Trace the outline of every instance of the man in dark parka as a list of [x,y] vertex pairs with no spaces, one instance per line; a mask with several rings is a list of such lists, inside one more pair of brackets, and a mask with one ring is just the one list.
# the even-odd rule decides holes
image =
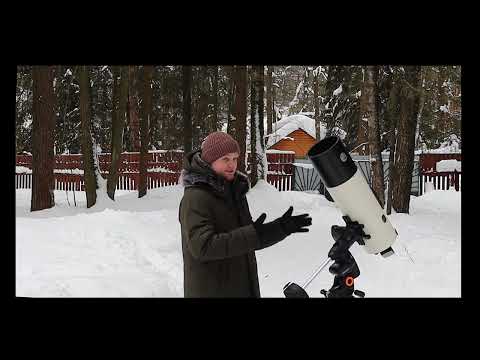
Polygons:
[[179,206],[179,219],[181,226],[182,246],[184,265],[184,297],[260,297],[255,251],[268,247],[284,239],[294,232],[307,232],[312,219],[306,214],[292,216],[293,207],[289,208],[283,216],[269,223],[263,223],[266,217],[264,213],[254,222],[251,216],[246,197],[250,185],[247,175],[236,170],[240,150],[237,142],[229,135],[223,132],[214,132],[205,139],[200,150],[194,151],[185,156],[180,182],[184,187],[184,195]]

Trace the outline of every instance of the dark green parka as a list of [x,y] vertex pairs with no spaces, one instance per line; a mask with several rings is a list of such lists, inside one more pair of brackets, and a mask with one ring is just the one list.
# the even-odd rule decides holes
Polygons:
[[236,173],[234,180],[230,182],[215,174],[213,170],[200,156],[200,150],[188,154],[184,161],[184,168],[182,172],[181,181],[185,188],[179,209],[179,220],[181,225],[182,245],[184,268],[184,297],[260,297],[256,258],[254,251],[260,249],[260,241],[254,227],[246,198],[246,194],[250,187],[247,176],[239,172]]

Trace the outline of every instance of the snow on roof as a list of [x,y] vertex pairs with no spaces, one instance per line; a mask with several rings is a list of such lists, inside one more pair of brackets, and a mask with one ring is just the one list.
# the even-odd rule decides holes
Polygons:
[[426,149],[422,152],[427,153],[461,153],[461,141],[455,134],[451,134],[440,146],[439,148],[435,149]]
[[455,144],[447,146],[436,148],[438,149],[428,149],[420,152],[427,153],[438,153],[442,154],[447,153],[461,153],[461,150],[459,146]]
[[[314,138],[316,138],[315,123],[315,119],[299,114],[286,117],[272,124],[273,133],[269,135],[267,145],[269,147],[275,144],[281,140],[285,138],[291,133],[299,129],[301,129]],[[321,128],[320,133],[322,139],[326,136],[326,129],[325,125],[321,124]]]
[[[420,149],[415,150],[415,155],[426,154],[461,154],[461,141],[455,134],[451,134],[448,139],[441,144],[438,148],[434,149],[427,149],[425,145]],[[389,154],[389,150],[384,150],[381,154]]]

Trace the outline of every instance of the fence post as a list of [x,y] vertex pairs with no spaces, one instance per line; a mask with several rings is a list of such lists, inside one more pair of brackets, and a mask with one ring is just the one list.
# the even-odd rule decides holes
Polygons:
[[296,168],[292,163],[292,167],[291,184],[291,191],[294,191],[296,174]]
[[421,195],[423,195],[424,194],[425,178],[424,174],[422,172],[421,177],[421,185],[420,187],[421,191]]

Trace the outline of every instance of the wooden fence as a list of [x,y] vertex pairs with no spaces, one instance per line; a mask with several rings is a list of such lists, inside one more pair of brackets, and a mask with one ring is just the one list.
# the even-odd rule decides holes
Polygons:
[[[79,174],[60,174],[54,174],[55,190],[80,191],[84,191],[84,182],[83,175]],[[170,173],[147,173],[147,187],[148,189],[166,186],[175,185],[178,183],[178,174]],[[125,173],[119,175],[116,188],[120,190],[138,190],[139,174],[131,173]],[[32,173],[20,173],[15,176],[16,185],[16,189],[30,189],[32,186]]]
[[[183,156],[183,151],[154,151],[147,154],[147,169],[156,170],[147,172],[147,188],[149,189],[177,184],[182,166]],[[454,159],[461,161],[461,154],[422,154],[419,156],[418,191],[414,193],[420,195],[425,192],[425,182],[432,182],[436,190],[448,190],[453,186],[457,191],[461,191],[461,172],[437,172],[435,165],[439,160]],[[294,170],[295,154],[288,152],[283,153],[277,151],[271,152],[267,151],[267,157],[268,167],[267,182],[274,186],[281,191],[294,190]],[[80,191],[84,190],[83,174],[73,174],[74,169],[83,170],[82,154],[75,154],[71,155],[55,155],[55,169],[64,173],[54,173],[55,190],[73,190]],[[139,153],[121,153],[117,189],[124,190],[137,190],[139,181]],[[17,173],[15,179],[17,188],[31,188],[31,173]],[[102,175],[106,179],[110,165],[111,154],[99,154],[99,164]],[[31,169],[32,155],[16,155],[16,165]],[[248,161],[247,172],[250,172],[251,156],[248,152]],[[416,182],[412,180],[412,188]],[[73,173],[65,172],[69,170]]]
[[425,153],[420,155],[420,165],[421,169],[420,178],[420,194],[425,193],[425,184],[428,182],[432,183],[436,190],[448,190],[452,187],[454,187],[456,191],[461,191],[461,177],[462,173],[461,171],[439,172],[436,171],[436,163],[442,160],[453,160],[461,161],[462,158],[461,153]]
[[461,178],[462,172],[452,171],[454,172],[431,172],[422,174],[421,179],[421,194],[425,193],[425,184],[428,182],[432,183],[436,190],[448,190],[452,187],[454,187],[456,191],[461,191]]
[[[291,152],[281,152],[277,150],[270,152],[267,149],[267,161],[268,167],[267,178],[267,182],[276,187],[280,191],[289,191],[293,190],[294,176],[294,168],[293,164],[295,161],[295,153]],[[251,157],[250,152],[247,152],[247,173],[250,173],[252,160]]]
[[462,157],[461,153],[423,153],[419,155],[420,161],[420,165],[422,173],[432,172],[436,172],[436,163],[442,160],[450,160],[454,159],[458,161],[462,161]]
[[[147,154],[147,188],[149,189],[177,184],[182,167],[183,157],[183,151],[154,151]],[[81,154],[55,155],[55,170],[63,172],[54,172],[55,190],[69,190],[84,191],[84,186],[83,174],[74,174],[74,170],[83,170],[83,162]],[[281,191],[292,190],[293,164],[295,155],[291,153],[271,152],[267,151],[268,168],[267,181]],[[140,153],[122,153],[119,162],[117,189],[124,190],[138,190]],[[32,173],[15,173],[16,188],[31,188]],[[99,165],[101,173],[105,179],[108,175],[111,158],[111,154],[99,154]],[[16,165],[31,169],[32,155],[17,155]],[[251,170],[248,164],[247,171]],[[251,157],[248,152],[248,160]],[[69,169],[73,173],[68,173]]]

